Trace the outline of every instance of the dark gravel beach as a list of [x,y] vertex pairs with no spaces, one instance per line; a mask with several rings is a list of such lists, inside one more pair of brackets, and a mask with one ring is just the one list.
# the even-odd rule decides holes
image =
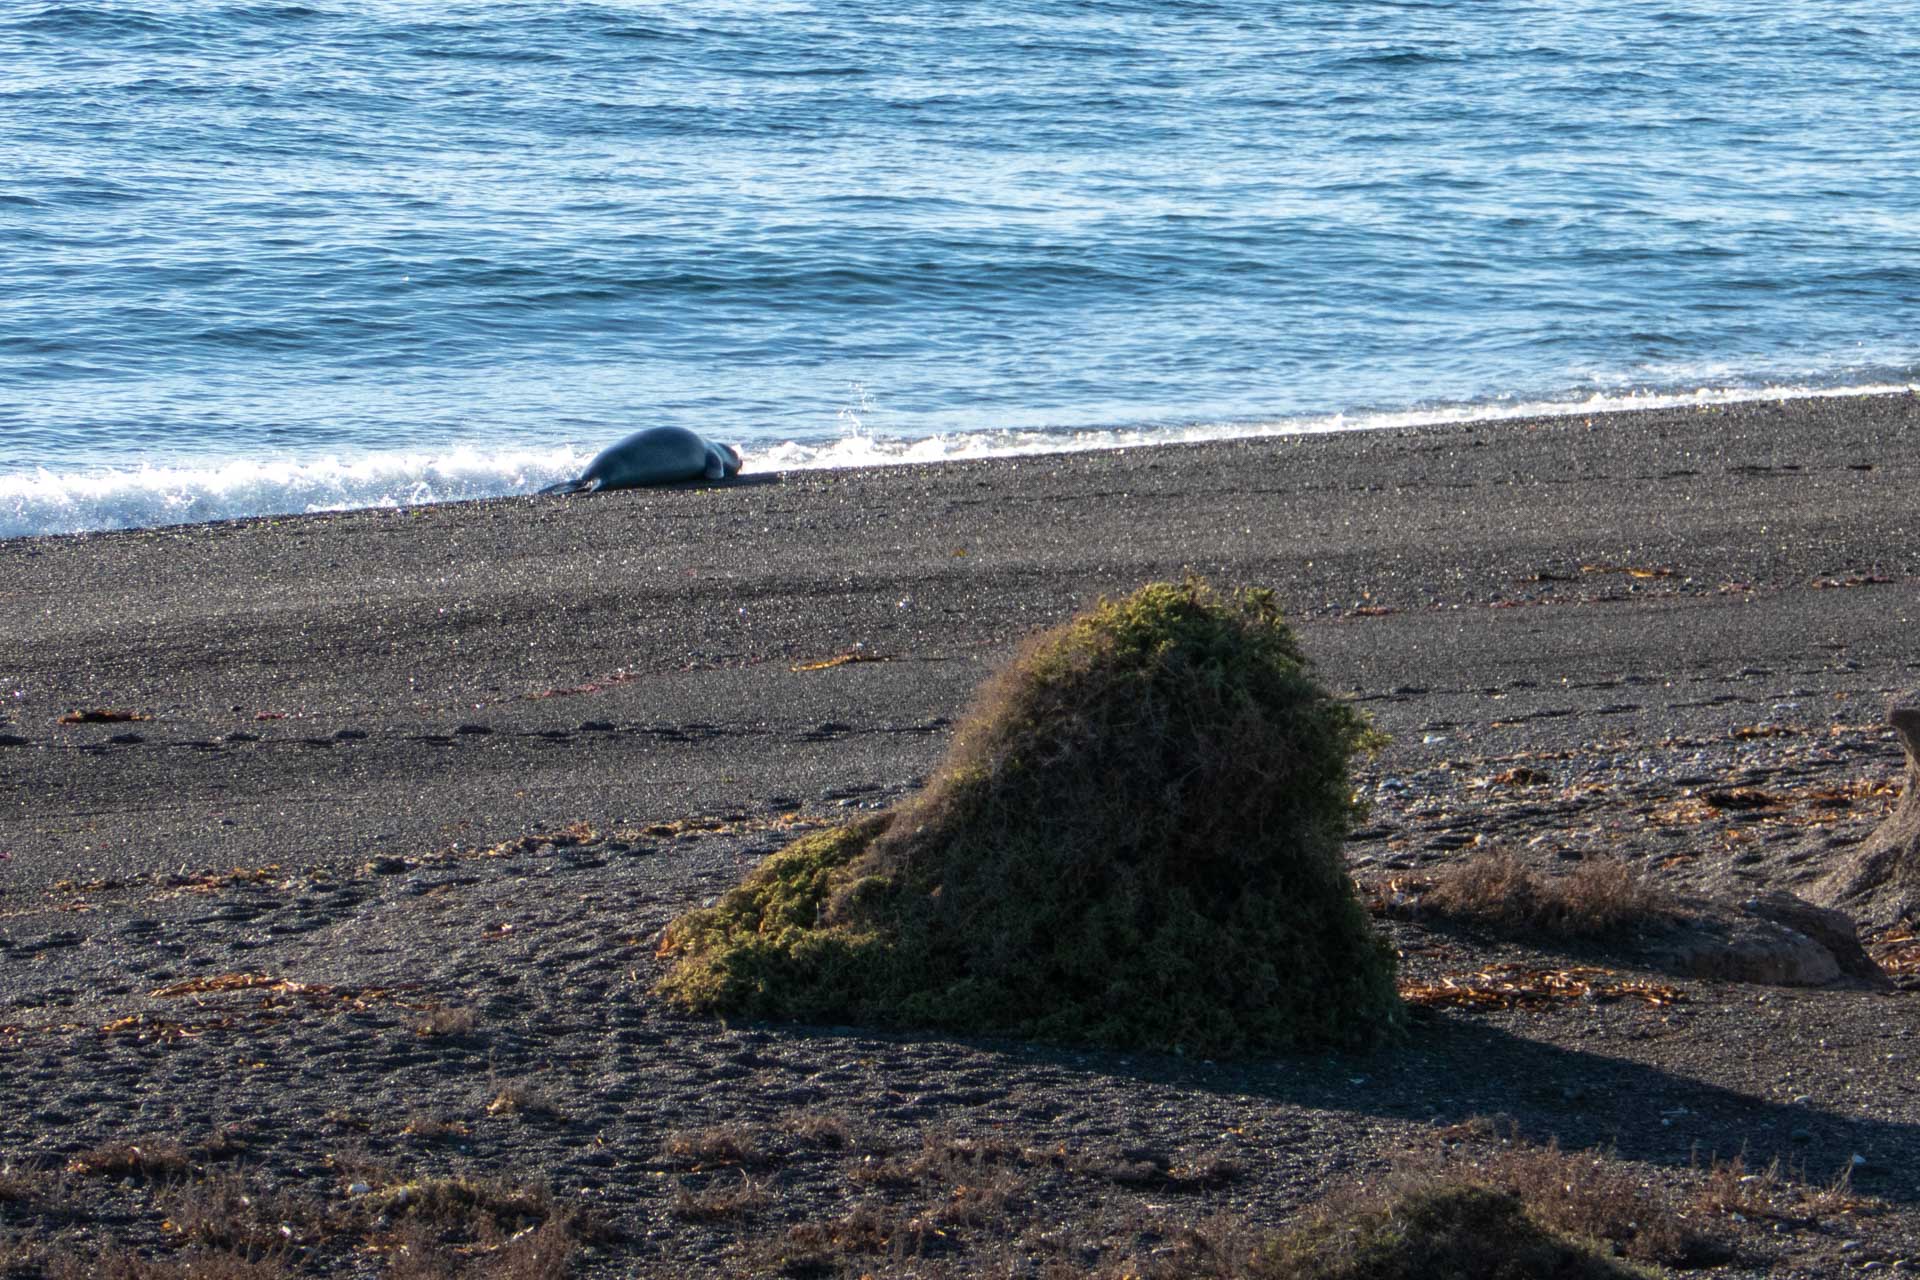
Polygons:
[[[521,1227],[582,1207],[570,1274],[1122,1274],[1177,1250],[1187,1227],[1275,1228],[1331,1188],[1441,1134],[1485,1138],[1475,1116],[1507,1115],[1525,1138],[1612,1156],[1730,1241],[1713,1274],[1827,1275],[1920,1265],[1920,1027],[1898,934],[1869,937],[1893,983],[1787,987],[1708,980],[1631,949],[1609,953],[1461,934],[1383,908],[1408,982],[1433,983],[1500,963],[1550,970],[1585,964],[1681,991],[1680,1003],[1606,1000],[1423,1010],[1410,1044],[1365,1058],[1219,1064],[839,1028],[729,1027],[672,1013],[651,996],[658,931],[800,831],[895,801],[925,778],[977,684],[1023,635],[1145,581],[1189,572],[1277,591],[1327,685],[1359,702],[1393,741],[1361,774],[1375,812],[1348,848],[1357,878],[1377,896],[1498,842],[1549,869],[1619,855],[1668,892],[1728,900],[1805,885],[1889,808],[1902,757],[1883,717],[1891,697],[1920,685],[1915,586],[1920,582],[1920,397],[1825,399],[869,470],[752,476],[722,487],[539,498],[0,543],[0,1169],[0,1263],[36,1275],[58,1254],[268,1246],[192,1227],[218,1187],[248,1185],[281,1216],[238,1210],[292,1271],[375,1274],[397,1265],[392,1208],[328,1233],[321,1208],[455,1173],[540,1190]],[[1850,1171],[1848,1194],[1773,1215],[1701,1207],[1716,1157],[1808,1188]],[[127,1142],[178,1155],[177,1168],[98,1172],[88,1157]],[[962,1213],[960,1187],[999,1189]]]

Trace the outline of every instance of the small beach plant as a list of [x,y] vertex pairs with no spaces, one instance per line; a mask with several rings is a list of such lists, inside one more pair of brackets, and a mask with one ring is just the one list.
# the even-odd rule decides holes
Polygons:
[[1462,1183],[1442,1183],[1431,1187],[1409,1189],[1391,1202],[1343,1217],[1327,1215],[1267,1245],[1256,1257],[1250,1275],[1275,1280],[1429,1280],[1498,1277],[1502,1280],[1657,1280],[1659,1271],[1609,1255],[1605,1244],[1568,1235],[1538,1222],[1520,1196],[1488,1187]]
[[1678,904],[1661,893],[1625,862],[1611,857],[1591,858],[1556,876],[1537,872],[1509,848],[1496,846],[1442,870],[1418,902],[1420,916],[1482,929],[1498,936],[1596,940],[1671,923],[1679,914]]
[[659,989],[686,1008],[757,1017],[921,1027],[1107,1046],[1233,1055],[1307,1046],[1368,1047],[1391,1035],[1402,1022],[1391,953],[1373,932],[1340,857],[1342,840],[1359,811],[1349,778],[1349,759],[1379,740],[1362,716],[1319,685],[1269,591],[1225,594],[1195,580],[1151,584],[1032,639],[981,692],[930,785],[893,812],[800,840],[769,858],[717,904],[681,917],[666,930],[661,951],[677,961]]

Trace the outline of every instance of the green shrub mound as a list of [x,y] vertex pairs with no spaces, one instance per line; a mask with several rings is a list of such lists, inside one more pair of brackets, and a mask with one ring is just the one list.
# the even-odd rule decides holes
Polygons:
[[1536,1222],[1516,1195],[1472,1185],[1443,1185],[1407,1193],[1393,1203],[1349,1219],[1332,1219],[1301,1231],[1260,1252],[1252,1274],[1277,1280],[1653,1280],[1658,1273],[1606,1255],[1603,1245],[1570,1237]]
[[662,943],[679,960],[660,988],[687,1008],[749,1016],[919,1027],[1097,1045],[1233,1054],[1310,1046],[1369,1047],[1401,1023],[1391,952],[1375,937],[1344,868],[1339,846],[1358,812],[1347,771],[1352,754],[1377,743],[1364,718],[1319,687],[1269,591],[1222,595],[1195,580],[1150,585],[1035,638],[981,693],[940,770],[920,794],[886,816],[801,840],[766,861],[721,902],[675,921]]

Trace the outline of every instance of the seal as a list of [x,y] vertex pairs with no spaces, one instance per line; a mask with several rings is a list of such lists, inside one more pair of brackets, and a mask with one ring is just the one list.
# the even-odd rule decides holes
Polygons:
[[714,444],[685,427],[666,426],[644,429],[597,454],[580,477],[543,488],[541,494],[570,494],[668,484],[699,479],[720,480],[741,470],[742,458],[735,446]]

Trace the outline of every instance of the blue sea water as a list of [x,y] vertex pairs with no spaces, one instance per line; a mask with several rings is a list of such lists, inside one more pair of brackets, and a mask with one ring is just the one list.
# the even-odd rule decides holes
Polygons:
[[1309,5],[1257,0],[600,0],[308,0],[304,3],[8,0],[0,6],[0,536],[524,492],[576,470],[596,449],[643,425],[679,423],[741,444],[749,470],[1477,417],[1536,409],[1795,394],[1920,381],[1920,4],[1912,0],[1329,0]]

